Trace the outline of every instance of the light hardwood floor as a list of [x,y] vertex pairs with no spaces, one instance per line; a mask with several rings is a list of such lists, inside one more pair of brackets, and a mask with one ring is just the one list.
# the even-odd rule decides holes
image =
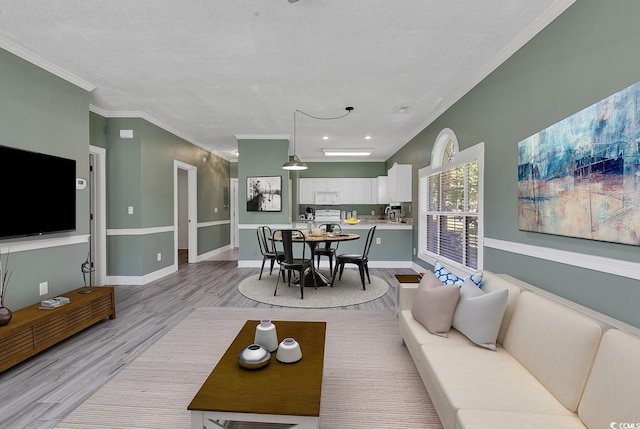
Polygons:
[[[247,299],[237,291],[237,285],[243,278],[259,273],[259,268],[237,268],[237,249],[196,264],[181,264],[178,271],[161,279],[142,286],[115,286],[117,316],[115,320],[105,320],[14,367],[0,373],[0,428],[52,428],[81,403],[197,307],[274,307]],[[369,303],[335,309],[393,311],[396,281],[393,274],[412,273],[411,269],[371,269],[371,273],[388,281],[390,288],[386,295]]]

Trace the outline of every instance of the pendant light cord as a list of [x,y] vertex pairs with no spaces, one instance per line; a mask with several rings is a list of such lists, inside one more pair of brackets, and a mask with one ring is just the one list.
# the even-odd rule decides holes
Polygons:
[[307,113],[298,109],[294,109],[294,125],[293,144],[293,148],[294,156],[296,153],[295,147],[296,145],[296,112],[298,112],[314,119],[321,120],[334,120],[343,118],[350,114],[355,108],[349,106],[344,109],[348,112],[340,116],[332,117],[318,117]]
[[314,119],[321,120],[332,120],[339,119],[345,117],[351,113],[354,109],[353,107],[347,107],[344,109],[348,112],[340,116],[332,117],[318,117],[297,109],[295,111],[303,114]]

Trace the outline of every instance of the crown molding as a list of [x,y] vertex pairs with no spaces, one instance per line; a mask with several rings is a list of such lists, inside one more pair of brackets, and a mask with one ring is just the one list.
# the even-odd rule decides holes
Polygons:
[[236,158],[231,155],[224,154],[209,147],[199,142],[188,135],[169,125],[157,118],[143,111],[108,111],[97,106],[90,104],[89,109],[92,112],[107,118],[138,118],[143,119],[188,142],[202,149],[228,161],[231,161]]
[[290,140],[291,136],[289,135],[278,135],[268,134],[264,135],[258,134],[235,134],[234,137],[238,140]]
[[489,61],[464,85],[459,85],[458,90],[427,117],[420,126],[407,136],[404,141],[397,142],[395,153],[425,129],[441,115],[458,101],[484,79],[488,76],[543,29],[550,24],[572,5],[577,0],[558,0],[551,5],[548,9],[520,33],[503,49]]
[[96,86],[74,74],[41,57],[19,45],[4,38],[0,37],[0,48],[1,48],[46,71],[72,84],[81,88],[88,92],[91,92],[96,89]]

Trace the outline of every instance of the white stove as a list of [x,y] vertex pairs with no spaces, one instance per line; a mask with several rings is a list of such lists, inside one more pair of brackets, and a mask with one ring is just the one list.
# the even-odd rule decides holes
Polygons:
[[320,210],[315,210],[315,222],[340,222],[341,218],[341,214],[340,210],[332,209],[324,209]]

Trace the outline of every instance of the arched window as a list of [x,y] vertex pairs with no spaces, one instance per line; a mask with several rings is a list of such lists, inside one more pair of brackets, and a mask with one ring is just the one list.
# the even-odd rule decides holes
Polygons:
[[432,153],[432,164],[419,170],[419,257],[433,265],[437,259],[448,265],[470,272],[482,268],[482,213],[481,206],[483,189],[482,180],[484,143],[479,143],[460,152],[456,134],[451,129],[447,128],[441,131],[436,139]]
[[446,128],[439,133],[436,139],[434,147],[432,151],[432,167],[441,167],[454,162],[459,151],[458,139],[453,130]]

